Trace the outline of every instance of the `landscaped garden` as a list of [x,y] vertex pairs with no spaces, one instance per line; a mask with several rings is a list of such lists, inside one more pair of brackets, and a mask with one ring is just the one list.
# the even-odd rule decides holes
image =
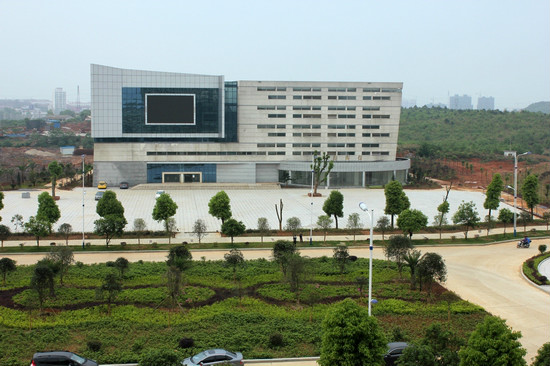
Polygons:
[[[320,355],[321,323],[330,305],[349,297],[366,308],[368,304],[368,260],[348,257],[343,266],[333,258],[324,257],[312,259],[295,257],[281,261],[264,260],[240,261],[238,251],[224,261],[194,261],[163,263],[138,262],[129,264],[122,261],[93,265],[73,264],[63,275],[63,286],[56,275],[53,286],[47,284],[39,297],[35,279],[37,266],[17,266],[16,270],[7,273],[5,285],[0,288],[0,365],[26,365],[34,352],[40,350],[68,349],[103,363],[138,362],[143,355],[154,349],[171,349],[185,357],[208,348],[219,347],[243,352],[245,359]],[[424,329],[434,321],[465,339],[487,313],[480,307],[462,300],[434,282],[420,291],[411,289],[409,270],[405,268],[401,279],[396,263],[376,260],[373,265],[373,298],[378,301],[372,305],[372,311],[389,340],[419,340],[424,334]],[[109,274],[121,287],[115,287],[107,280]],[[174,264],[182,269],[173,274]]]

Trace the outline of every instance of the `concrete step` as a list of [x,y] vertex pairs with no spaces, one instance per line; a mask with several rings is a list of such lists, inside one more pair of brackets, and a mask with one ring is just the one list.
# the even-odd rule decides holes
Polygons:
[[182,183],[154,183],[150,184],[140,184],[130,188],[133,190],[148,190],[152,191],[157,190],[272,190],[281,188],[279,183],[249,183],[251,184],[243,183]]

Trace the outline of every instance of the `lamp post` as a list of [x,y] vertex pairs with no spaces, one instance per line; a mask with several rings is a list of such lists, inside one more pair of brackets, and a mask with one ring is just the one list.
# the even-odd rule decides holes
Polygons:
[[521,156],[531,154],[531,152],[526,152],[518,155],[515,151],[505,151],[503,156],[513,156],[514,158],[514,184],[513,188],[514,192],[514,216],[513,220],[514,228],[514,237],[518,236],[517,235],[517,183],[518,161],[518,157]]
[[312,237],[313,217],[313,195],[314,175],[315,154],[313,154],[312,157],[311,173],[312,173],[311,185],[310,196],[311,200],[310,209],[310,231],[309,244],[311,247],[312,243]]
[[82,203],[82,247],[84,250],[85,246],[85,239],[84,234],[85,220],[84,216],[85,212],[84,208],[85,208],[84,198],[85,192],[85,156],[86,155],[82,154]]
[[374,211],[372,208],[370,214],[367,206],[364,202],[360,202],[359,205],[360,209],[364,211],[369,215],[370,219],[370,239],[369,250],[370,254],[369,267],[369,282],[368,313],[371,317],[372,294],[372,272],[373,250],[373,225],[374,221],[373,220],[374,216],[373,215]]

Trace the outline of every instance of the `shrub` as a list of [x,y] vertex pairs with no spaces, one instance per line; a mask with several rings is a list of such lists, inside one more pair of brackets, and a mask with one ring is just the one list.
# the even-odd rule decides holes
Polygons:
[[108,267],[114,267],[116,266],[114,261],[108,261],[104,264]]
[[156,349],[154,350],[150,350],[144,353],[141,358],[138,364],[140,366],[180,366],[180,358],[178,354],[172,350],[166,349]]
[[354,255],[350,256],[349,257],[349,261],[353,262],[357,261],[358,257]]
[[275,333],[271,335],[269,339],[269,344],[271,348],[276,348],[280,347],[284,345],[283,335],[279,333]]
[[539,245],[538,249],[541,254],[544,254],[547,249],[547,245],[542,244],[540,245]]
[[178,346],[183,349],[190,348],[194,346],[194,340],[191,338],[181,338],[179,341]]
[[97,340],[90,340],[87,342],[87,346],[90,351],[96,352],[100,351],[102,345],[101,341]]

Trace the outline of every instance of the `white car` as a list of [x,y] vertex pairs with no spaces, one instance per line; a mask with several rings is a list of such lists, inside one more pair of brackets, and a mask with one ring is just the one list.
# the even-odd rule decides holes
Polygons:
[[165,193],[165,191],[163,190],[157,190],[156,194],[155,195],[155,199],[158,199],[161,195]]

